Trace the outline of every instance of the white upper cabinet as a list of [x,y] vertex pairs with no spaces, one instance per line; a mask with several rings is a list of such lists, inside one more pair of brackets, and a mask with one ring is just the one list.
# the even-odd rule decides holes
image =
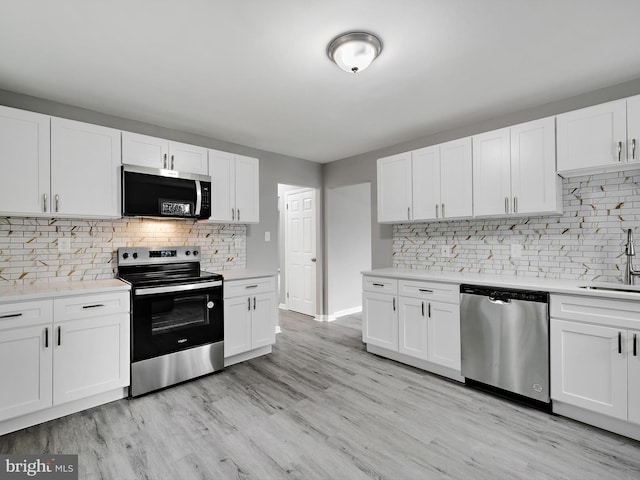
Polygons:
[[440,150],[438,146],[431,146],[411,152],[412,188],[412,204],[413,210],[412,220],[425,220],[438,218],[438,214],[440,206],[441,189],[440,182]]
[[120,176],[121,154],[120,131],[104,127],[53,117],[51,121],[51,215],[95,217],[120,217]]
[[479,216],[492,216],[555,213],[562,213],[561,181],[556,172],[554,118],[546,118],[482,134],[473,137],[473,197],[474,215]]
[[462,139],[451,141],[440,145],[440,201],[441,205],[440,212],[436,211],[440,218],[448,219],[452,218],[469,217],[473,215],[473,184],[472,145],[471,136]]
[[212,182],[212,213],[209,221],[221,222],[248,223],[259,223],[259,159],[209,149],[209,172]]
[[640,165],[640,95],[627,99],[627,160],[629,164],[635,164],[634,168]]
[[46,214],[49,210],[50,152],[50,117],[36,113],[0,106],[0,163],[3,167],[4,174],[0,176],[0,214],[7,215]]
[[171,141],[164,139],[128,132],[122,132],[122,163],[132,165],[154,168],[177,170],[183,172],[208,175],[207,148]]
[[[627,147],[627,100],[619,100],[570,112],[557,116],[558,172],[564,176],[602,172],[622,169],[628,166]],[[632,97],[632,109],[637,109],[637,97]]]
[[398,222],[412,219],[411,213],[412,203],[412,178],[411,153],[407,152],[380,159],[377,162],[377,199],[378,221],[382,223],[387,222]]

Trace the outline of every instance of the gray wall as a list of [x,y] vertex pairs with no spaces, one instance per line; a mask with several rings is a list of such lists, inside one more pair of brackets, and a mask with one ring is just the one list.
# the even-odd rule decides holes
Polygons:
[[[201,136],[127,119],[104,114],[98,112],[12,92],[0,89],[0,105],[12,107],[114,128],[207,147],[220,150],[260,158],[260,223],[247,226],[247,268],[262,269],[276,272],[278,265],[278,237],[277,184],[282,183],[320,188],[322,184],[322,165],[315,163],[219,140],[213,137]],[[265,242],[263,234],[268,231],[271,233],[271,242]]]
[[392,266],[392,226],[377,223],[376,159],[383,157],[412,150],[512,125],[630,96],[640,94],[640,78],[631,81],[584,94],[495,118],[488,119],[472,124],[465,124],[464,118],[459,120],[460,127],[411,141],[329,163],[324,165],[324,189],[367,182],[371,182],[372,218],[372,268]]

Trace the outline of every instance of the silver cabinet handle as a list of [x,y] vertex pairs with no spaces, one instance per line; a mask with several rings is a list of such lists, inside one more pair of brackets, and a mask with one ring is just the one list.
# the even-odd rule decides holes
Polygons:
[[505,213],[508,214],[509,212],[509,198],[507,197],[505,197]]
[[378,283],[373,283],[372,285],[376,287],[384,287],[384,284]]
[[618,353],[621,354],[622,354],[622,337],[621,332],[618,332]]
[[12,314],[9,314],[0,316],[0,319],[11,318],[20,317],[24,314],[20,313],[16,313]]
[[235,220],[235,210],[236,209],[232,208],[232,220]]
[[47,193],[43,194],[43,210],[46,214],[47,211]]
[[423,318],[425,315],[425,313],[424,302],[421,302],[421,314]]
[[634,137],[632,140],[632,160],[635,160],[636,156],[636,140]]
[[240,209],[237,209],[237,220],[239,223],[240,219]]
[[618,142],[617,151],[618,162],[622,161],[621,160],[622,144],[622,143],[623,142]]
[[431,303],[429,303],[428,306],[428,318],[431,318]]
[[58,326],[58,332],[57,345],[60,346],[61,344],[61,328],[62,327]]
[[442,218],[445,218],[445,204],[443,203],[442,202],[441,207]]
[[517,213],[517,198],[515,195],[513,198],[513,212],[516,213]]
[[81,308],[85,309],[89,309],[96,308],[105,307],[105,304],[95,304],[91,305],[85,305]]
[[59,212],[59,196],[57,193],[55,196],[55,211],[58,212]]
[[245,287],[247,289],[251,289],[256,288],[259,286],[256,284],[252,285],[249,285]]
[[435,206],[435,217],[438,218],[439,218],[439,216],[438,212],[439,206],[437,203]]
[[634,357],[637,356],[637,334],[634,333],[633,338],[633,355]]
[[163,168],[167,169],[168,168],[167,153],[163,154]]
[[433,293],[433,290],[428,289],[424,289],[420,288],[418,289],[420,292],[427,293]]
[[252,310],[251,309],[251,297],[248,297],[248,311]]
[[407,210],[407,219],[409,220],[411,219],[410,212],[410,207],[408,207]]
[[48,348],[49,346],[49,329],[47,326],[45,329],[45,348]]
[[395,313],[396,309],[396,301],[395,296],[392,300],[393,310]]
[[171,155],[171,168],[173,171],[175,163],[174,160],[174,155]]
[[256,310],[256,298],[254,295],[253,300],[253,309]]

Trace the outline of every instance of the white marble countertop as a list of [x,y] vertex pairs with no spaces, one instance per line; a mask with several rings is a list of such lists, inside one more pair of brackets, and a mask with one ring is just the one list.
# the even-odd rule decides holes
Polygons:
[[[553,293],[588,296],[640,301],[640,285],[627,285],[576,280],[563,280],[534,277],[456,272],[437,272],[425,270],[418,270],[394,268],[382,268],[360,272],[364,275],[410,280],[436,281],[445,283],[464,284],[543,291]],[[616,287],[631,290],[631,292],[604,290],[596,290],[584,288],[579,288],[582,286]]]
[[277,272],[272,271],[249,269],[233,269],[231,270],[226,270],[218,272],[224,276],[224,280],[241,280],[245,279],[256,278],[269,277],[277,275]]
[[106,279],[104,280],[68,281],[56,281],[47,283],[27,285],[20,285],[0,287],[0,303],[5,303],[18,302],[83,294],[102,293],[107,293],[117,291],[130,291],[130,285],[117,279]]

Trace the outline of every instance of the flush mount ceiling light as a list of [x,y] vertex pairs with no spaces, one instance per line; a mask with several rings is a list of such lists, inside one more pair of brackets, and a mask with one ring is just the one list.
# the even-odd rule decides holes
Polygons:
[[329,44],[327,49],[327,53],[330,59],[338,65],[342,70],[353,73],[357,73],[367,68],[380,53],[382,49],[382,43],[375,35],[364,32],[349,32],[341,35],[332,40]]

